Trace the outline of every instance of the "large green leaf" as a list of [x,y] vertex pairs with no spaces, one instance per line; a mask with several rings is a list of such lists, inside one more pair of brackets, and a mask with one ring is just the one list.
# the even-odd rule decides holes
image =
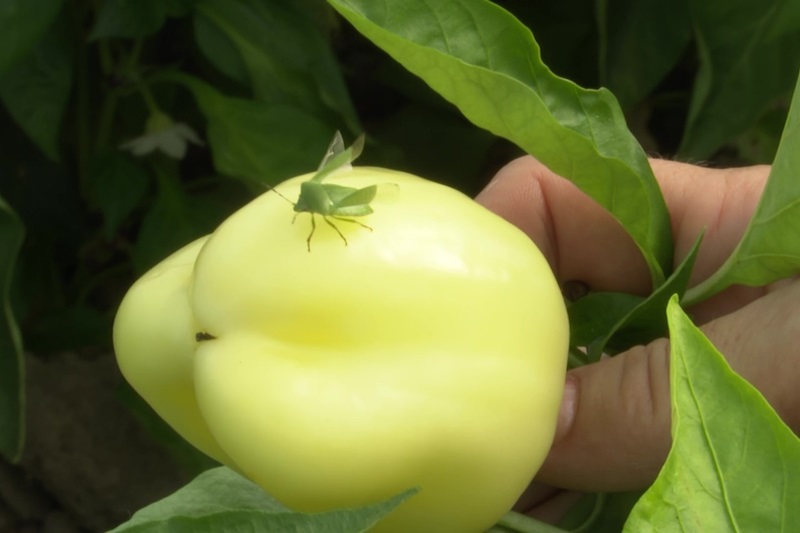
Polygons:
[[672,449],[656,481],[634,508],[624,530],[639,533],[650,531],[667,532],[721,531],[744,532],[757,531],[786,532],[795,531],[800,521],[800,441],[781,420],[759,392],[731,370],[723,358],[681,310],[675,297],[669,304],[668,315],[671,338],[671,358],[670,371],[672,406]]
[[[334,129],[343,129],[359,134],[360,126],[346,88],[336,59],[314,20],[304,14],[296,2],[277,0],[266,2],[255,0],[205,0],[197,5],[197,16],[205,19],[205,23],[214,25],[238,51],[248,73],[255,98],[268,103],[299,108],[331,124]],[[223,51],[215,49],[208,57],[224,71],[229,70],[228,65],[221,65],[216,51]],[[207,39],[204,51],[210,51]],[[216,46],[226,46],[217,40]]]
[[324,153],[335,131],[333,127],[322,122],[316,117],[303,110],[287,105],[268,104],[263,102],[225,96],[211,86],[196,78],[178,73],[173,73],[159,78],[183,84],[192,92],[208,122],[207,135],[216,167],[219,172],[255,183],[274,184],[299,174],[315,170],[318,165],[319,154]]
[[797,4],[796,0],[690,0],[691,13],[701,65],[696,80],[685,131],[679,151],[682,157],[702,159],[708,157],[726,141],[739,134],[752,125],[775,99],[788,94],[800,68],[800,19],[786,21],[781,18],[798,11],[789,4]]
[[232,531],[261,531],[275,533],[358,533],[365,532],[404,501],[413,495],[413,491],[408,491],[383,502],[358,509],[346,509],[313,514],[305,514],[292,511],[272,498],[256,485],[223,466],[203,473],[189,484],[172,495],[139,511],[127,522],[114,529],[111,533],[184,533]]
[[611,90],[624,108],[631,106],[647,95],[657,85],[676,63],[689,44],[691,32],[688,4],[687,0],[601,0],[597,3],[600,32],[600,76],[601,84]]
[[47,30],[60,11],[63,0],[4,0],[0,6],[0,33],[3,37],[3,44],[0,48],[0,75],[5,75],[6,69],[26,55]]
[[61,122],[71,90],[73,75],[73,58],[72,41],[68,33],[69,29],[62,20],[56,23],[23,60],[16,63],[0,78],[0,98],[12,117],[22,129],[51,160],[59,160],[58,143]]
[[755,213],[742,239],[735,250],[718,271],[702,283],[687,292],[687,305],[704,299],[733,284],[760,286],[796,274],[800,268],[800,181],[798,173],[800,166],[800,81],[799,77],[779,147],[767,184]]
[[666,207],[644,152],[627,129],[623,115],[613,95],[606,90],[585,90],[571,82],[553,75],[540,59],[539,49],[530,31],[505,10],[485,0],[387,0],[380,2],[365,0],[329,0],[334,7],[363,34],[459,108],[464,115],[475,124],[512,141],[556,172],[570,180],[611,212],[629,232],[641,250],[650,268],[655,285],[661,285],[672,261],[670,226]]
[[14,265],[23,240],[24,230],[21,221],[0,196],[0,455],[11,461],[17,460],[22,451],[24,435],[24,393],[22,343],[9,299],[9,295]]

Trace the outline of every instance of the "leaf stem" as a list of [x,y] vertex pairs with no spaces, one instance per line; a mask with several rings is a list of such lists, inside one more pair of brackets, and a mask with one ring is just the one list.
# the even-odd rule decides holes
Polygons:
[[570,369],[575,368],[586,365],[590,363],[590,359],[586,353],[575,346],[570,346],[568,356],[568,368]]

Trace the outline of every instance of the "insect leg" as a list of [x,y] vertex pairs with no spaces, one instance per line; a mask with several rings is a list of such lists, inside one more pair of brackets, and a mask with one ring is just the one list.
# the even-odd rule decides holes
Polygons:
[[[331,222],[328,217],[323,215],[323,218],[328,225],[330,226],[337,232],[344,242],[347,247],[348,244],[347,240],[341,232],[336,225]],[[334,217],[332,218],[337,218],[338,220],[338,217]]]
[[335,216],[330,217],[340,221],[351,222],[349,223],[354,223],[362,227],[371,231],[373,231],[373,228],[365,224],[354,219]]
[[307,249],[309,253],[311,251],[311,247],[310,243],[316,228],[315,218],[313,212],[310,213],[311,217],[311,230],[307,238]]

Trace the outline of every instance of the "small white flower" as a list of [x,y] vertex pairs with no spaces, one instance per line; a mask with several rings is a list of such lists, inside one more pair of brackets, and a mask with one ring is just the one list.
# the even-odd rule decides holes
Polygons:
[[180,160],[185,156],[189,142],[199,146],[205,145],[195,131],[186,124],[173,121],[171,117],[161,112],[150,114],[145,127],[145,133],[141,136],[125,142],[119,146],[122,150],[129,150],[133,155],[143,156],[159,150],[171,158]]

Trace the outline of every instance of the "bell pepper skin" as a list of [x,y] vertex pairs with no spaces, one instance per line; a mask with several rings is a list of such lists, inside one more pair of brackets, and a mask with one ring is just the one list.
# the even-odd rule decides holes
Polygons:
[[292,204],[309,175],[294,178],[265,193],[232,215],[210,236],[189,245],[155,267],[132,287],[120,306],[113,338],[121,371],[132,385],[178,432],[204,452],[243,473],[289,507],[307,513],[379,502],[414,486],[420,490],[373,530],[381,532],[477,532],[486,530],[508,511],[541,465],[551,445],[564,382],[568,344],[568,321],[561,293],[545,258],[521,231],[457,191],[404,173],[367,167],[336,171],[329,182],[357,188],[392,183],[394,192],[380,195],[371,203],[374,213],[357,219],[368,227],[330,218],[348,242],[316,214],[316,229],[307,249],[311,213],[295,214]]

